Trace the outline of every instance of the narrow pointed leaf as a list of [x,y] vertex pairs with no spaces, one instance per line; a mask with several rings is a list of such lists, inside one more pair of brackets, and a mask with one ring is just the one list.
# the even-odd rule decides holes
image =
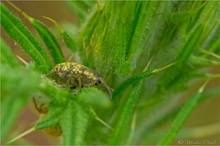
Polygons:
[[140,89],[141,89],[142,82],[138,82],[134,87],[130,96],[125,104],[122,112],[118,121],[118,123],[115,130],[113,135],[112,136],[112,140],[111,138],[110,144],[119,144],[123,139],[126,132],[126,126],[128,126],[132,117],[133,112],[137,102],[139,98]]
[[158,145],[170,145],[175,138],[181,128],[187,119],[194,109],[201,98],[202,93],[207,83],[206,81],[205,84],[196,92],[190,97],[177,115],[173,122],[159,142]]
[[49,57],[46,52],[34,37],[29,31],[16,16],[14,16],[2,3],[0,4],[1,8],[1,24],[5,32],[13,39],[18,42],[18,43],[27,54],[35,61],[36,67],[37,70],[43,73],[49,72],[49,71],[52,67]]
[[41,37],[46,45],[49,51],[52,56],[53,59],[56,65],[57,64],[64,62],[65,60],[60,46],[56,40],[56,39],[47,27],[39,21],[35,20],[36,19],[31,19],[31,22],[32,24],[38,32]]
[[185,45],[182,49],[177,58],[177,60],[179,60],[183,62],[184,64],[186,61],[190,56],[197,48],[197,44],[199,43],[199,40],[202,34],[203,30],[203,25],[201,25],[203,24],[199,25],[191,35],[187,41]]
[[64,41],[67,47],[74,53],[78,50],[77,49],[76,43],[74,39],[75,38],[73,38],[65,31],[58,25],[56,21],[48,17],[46,17],[44,16],[45,19],[47,19],[53,23],[57,28],[63,38]]
[[47,47],[49,51],[52,56],[55,63],[56,64],[63,62],[64,62],[64,57],[59,44],[56,40],[56,39],[50,31],[44,24],[37,20],[31,17],[16,6],[13,3],[9,2],[9,4],[15,8],[17,10],[32,24],[39,34],[42,40],[43,40]]
[[[161,78],[161,83],[163,87],[168,88],[175,87],[173,86],[176,81],[178,81],[179,76],[181,76],[185,68],[183,67],[186,67],[186,63],[189,59],[192,54],[198,49],[198,45],[200,38],[201,40],[203,30],[203,26],[201,23],[189,37],[183,48],[181,50],[176,59],[179,63],[175,65],[171,68],[167,70],[163,76]],[[172,76],[169,75],[172,74]]]
[[74,1],[68,1],[66,2],[69,7],[70,7],[72,11],[76,13],[82,20],[85,20],[87,15],[87,12],[81,8],[79,8],[81,7],[76,4],[78,2]]
[[113,95],[113,96],[117,96],[119,93],[123,91],[123,89],[124,89],[133,83],[143,79],[150,76],[163,70],[170,67],[171,66],[175,64],[176,63],[171,63],[173,64],[170,64],[161,68],[156,69],[152,70],[148,70],[144,72],[130,78],[125,81],[118,86],[115,91]]

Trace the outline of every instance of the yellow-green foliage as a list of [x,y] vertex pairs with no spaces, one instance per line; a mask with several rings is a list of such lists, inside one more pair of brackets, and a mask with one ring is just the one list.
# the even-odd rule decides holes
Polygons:
[[[219,2],[197,1],[104,1],[99,2],[79,1],[65,2],[83,23],[75,25],[80,30],[74,38],[52,18],[43,17],[53,23],[67,47],[71,50],[75,59],[80,63],[93,69],[100,74],[114,91],[113,100],[109,100],[107,94],[102,88],[84,88],[76,95],[67,88],[61,88],[54,82],[55,78],[48,78],[44,75],[52,69],[52,65],[69,60],[63,56],[59,42],[51,31],[44,24],[30,16],[12,4],[8,6],[16,9],[28,19],[39,34],[42,40],[37,39],[26,27],[5,5],[1,3],[1,28],[10,38],[17,42],[26,53],[33,61],[28,63],[24,66],[20,65],[3,39],[1,39],[1,128],[1,144],[9,142],[8,135],[21,111],[30,100],[36,94],[49,99],[49,103],[45,103],[49,108],[48,114],[34,125],[34,130],[41,130],[53,126],[59,126],[63,132],[63,144],[69,145],[114,144],[129,144],[133,145],[142,144],[171,144],[194,108],[201,102],[219,94],[219,87],[213,87],[203,91],[204,86],[199,90],[198,88],[181,109],[176,104],[189,89],[189,81],[191,86],[203,83],[214,78],[220,78],[219,74],[209,72],[211,68],[218,66],[220,61],[219,34],[220,30],[219,11]],[[164,136],[156,130],[162,125],[175,117],[175,119]]]

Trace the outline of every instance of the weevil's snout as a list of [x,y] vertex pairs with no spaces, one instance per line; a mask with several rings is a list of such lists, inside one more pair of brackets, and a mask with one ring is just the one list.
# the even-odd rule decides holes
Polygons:
[[109,95],[109,97],[112,101],[112,94],[113,90],[109,87],[105,81],[101,79],[101,84],[105,89],[108,93]]
[[111,88],[105,88],[107,91],[109,95],[109,97],[112,101],[112,94],[111,90],[108,90]]
[[113,98],[112,97],[112,91],[108,91],[109,93],[109,97],[112,101]]

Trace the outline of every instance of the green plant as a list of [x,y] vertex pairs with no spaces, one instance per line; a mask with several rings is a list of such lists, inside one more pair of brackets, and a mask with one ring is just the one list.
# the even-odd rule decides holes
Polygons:
[[[189,1],[191,2],[169,1],[156,2],[152,1],[117,1],[99,2],[75,1],[66,3],[79,15],[84,24],[81,29],[77,36],[72,37],[51,18],[45,17],[55,25],[66,45],[73,53],[73,57],[77,59],[77,54],[81,57],[76,61],[94,69],[105,79],[109,86],[114,89],[113,100],[109,100],[107,94],[96,87],[84,88],[76,96],[67,89],[61,88],[54,83],[52,79],[42,76],[52,70],[52,64],[56,64],[66,60],[58,42],[48,28],[39,21],[32,18],[11,3],[11,5],[25,16],[37,31],[42,39],[40,43],[17,17],[13,14],[1,2],[1,26],[10,37],[17,42],[33,61],[21,66],[15,58],[5,42],[1,39],[1,102],[2,110],[1,123],[2,127],[1,134],[1,142],[5,143],[9,140],[7,135],[23,107],[36,95],[51,99],[48,104],[49,110],[48,114],[36,123],[30,131],[45,129],[52,126],[60,126],[63,133],[63,144],[71,145],[107,144],[147,144],[150,137],[149,142],[160,145],[172,143],[179,132],[184,123],[198,103],[219,95],[219,87],[211,87],[204,89],[209,80],[219,78],[220,74],[212,73],[211,69],[219,66],[220,55],[219,36],[220,29],[218,2]],[[186,92],[195,85],[199,86],[195,92],[184,104],[183,108],[179,108],[177,103],[184,98]],[[163,137],[157,130],[169,120],[175,118],[173,123]],[[44,49],[45,44],[50,55]],[[87,9],[92,9],[90,15]],[[155,131],[159,135],[154,137]]]

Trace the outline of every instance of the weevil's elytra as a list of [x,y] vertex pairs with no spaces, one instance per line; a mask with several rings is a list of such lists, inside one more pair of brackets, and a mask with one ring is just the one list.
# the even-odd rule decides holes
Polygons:
[[58,79],[62,81],[65,85],[66,86],[70,85],[71,87],[69,88],[74,89],[78,86],[80,90],[83,87],[89,87],[97,85],[102,85],[109,94],[111,100],[112,98],[112,93],[111,89],[106,83],[100,76],[100,75],[93,70],[83,65],[73,62],[66,62],[58,64],[54,67],[54,68],[47,76],[51,75],[55,75]]

